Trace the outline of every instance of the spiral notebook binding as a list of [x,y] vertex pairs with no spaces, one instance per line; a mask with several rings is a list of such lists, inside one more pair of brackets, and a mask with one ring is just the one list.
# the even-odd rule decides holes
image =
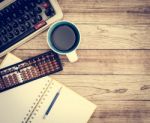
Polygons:
[[38,96],[35,100],[35,101],[28,111],[28,112],[21,123],[32,123],[32,121],[37,114],[39,110],[41,107],[41,106],[45,100],[45,97],[47,97],[47,93],[49,93],[49,91],[52,87],[53,84],[51,79],[51,81],[47,80],[49,81],[47,82]]

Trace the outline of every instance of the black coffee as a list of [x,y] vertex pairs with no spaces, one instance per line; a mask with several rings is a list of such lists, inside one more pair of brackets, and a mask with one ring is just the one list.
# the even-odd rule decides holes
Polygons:
[[71,27],[66,25],[63,25],[58,27],[53,31],[51,39],[53,44],[56,49],[63,51],[67,51],[73,48],[74,45],[76,41],[76,36],[75,32]]

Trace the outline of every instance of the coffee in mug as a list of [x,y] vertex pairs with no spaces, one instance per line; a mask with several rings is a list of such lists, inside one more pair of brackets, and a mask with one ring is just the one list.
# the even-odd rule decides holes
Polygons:
[[52,50],[59,54],[63,54],[67,55],[68,58],[70,62],[74,62],[78,60],[78,58],[76,52],[77,51],[75,51],[79,44],[80,40],[80,35],[78,30],[77,27],[73,24],[69,22],[65,21],[62,21],[58,22],[54,24],[49,28],[48,35],[48,44]]

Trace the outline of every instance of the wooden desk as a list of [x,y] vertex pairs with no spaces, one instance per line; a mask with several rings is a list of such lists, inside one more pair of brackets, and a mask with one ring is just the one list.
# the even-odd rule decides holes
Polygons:
[[[62,56],[62,60],[64,64],[64,70],[63,72],[53,76],[55,78],[91,101],[99,106],[88,123],[150,123],[150,0],[58,0],[64,12],[64,19],[74,22],[80,28],[82,36],[82,41],[78,52],[80,59],[77,63],[73,64],[69,63],[65,56]],[[14,54],[23,59],[43,53],[49,49],[46,42],[46,31],[30,41],[13,52]]]

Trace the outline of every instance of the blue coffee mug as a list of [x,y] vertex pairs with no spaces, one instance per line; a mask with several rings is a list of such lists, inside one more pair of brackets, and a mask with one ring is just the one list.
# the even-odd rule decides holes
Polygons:
[[[70,22],[66,21],[59,21],[57,22],[53,24],[52,24],[48,30],[47,35],[47,42],[50,48],[55,52],[62,55],[66,55],[68,58],[70,62],[75,62],[79,59],[78,58],[76,51],[80,43],[80,37],[81,39],[80,34],[80,33],[76,25]],[[53,42],[52,37],[53,33],[55,30],[56,29],[61,26],[62,26],[64,25],[70,27],[73,29],[75,36],[76,39],[74,44],[73,45],[70,49],[65,51],[63,49],[63,51],[57,48],[56,47]]]

